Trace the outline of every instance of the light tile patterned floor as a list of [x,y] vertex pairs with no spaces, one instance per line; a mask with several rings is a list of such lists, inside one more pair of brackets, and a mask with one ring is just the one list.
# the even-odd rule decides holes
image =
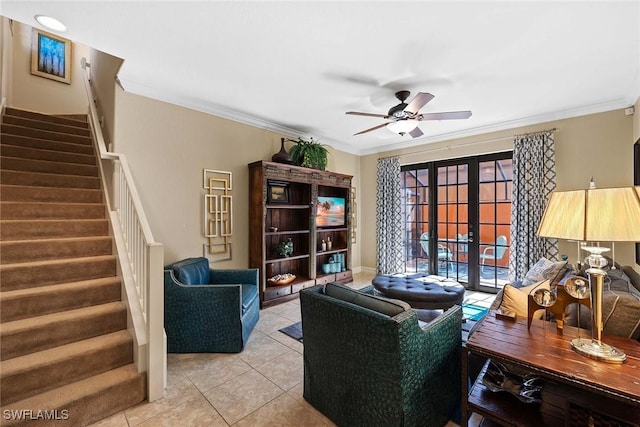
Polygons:
[[[281,333],[279,329],[301,320],[299,299],[261,310],[260,319],[243,352],[236,354],[168,354],[168,385],[163,398],[151,403],[145,402],[94,424],[101,427],[210,426],[214,427],[237,426],[255,427],[260,426],[333,426],[334,424],[311,406],[303,398],[303,344]],[[465,295],[465,302],[488,307],[495,295],[467,291]],[[359,288],[369,285],[374,274],[361,273],[356,275],[350,286]],[[480,422],[474,415],[469,425],[477,426]],[[446,427],[457,426],[451,422]]]

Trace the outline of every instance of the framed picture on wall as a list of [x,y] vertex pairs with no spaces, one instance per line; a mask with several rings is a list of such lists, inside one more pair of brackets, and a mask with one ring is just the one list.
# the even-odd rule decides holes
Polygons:
[[31,74],[68,84],[71,84],[71,53],[72,45],[70,40],[34,28],[32,34],[31,70]]

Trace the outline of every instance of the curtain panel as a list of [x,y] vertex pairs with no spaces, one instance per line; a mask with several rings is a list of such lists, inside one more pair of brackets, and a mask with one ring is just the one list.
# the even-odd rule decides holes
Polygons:
[[511,281],[522,280],[531,266],[535,264],[542,256],[552,260],[557,260],[559,251],[557,240],[538,237],[536,233],[544,212],[549,196],[556,186],[554,135],[552,130],[514,136],[513,167],[513,185],[511,227],[511,247],[509,263]]
[[401,179],[401,169],[398,157],[378,159],[377,172],[376,217],[377,272],[381,274],[390,274],[404,271],[403,241],[402,206]]

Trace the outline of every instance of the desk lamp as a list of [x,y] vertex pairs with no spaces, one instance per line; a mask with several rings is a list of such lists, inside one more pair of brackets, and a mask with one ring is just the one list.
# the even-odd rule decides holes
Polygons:
[[591,310],[591,338],[576,338],[571,341],[572,349],[586,357],[611,363],[623,363],[627,356],[615,347],[605,344],[601,340],[603,326],[602,315],[602,299],[604,279],[606,272],[602,269],[607,266],[607,261],[602,255],[608,248],[600,247],[599,242],[603,241],[618,242],[640,242],[640,186],[633,187],[597,189],[592,181],[589,190],[564,191],[552,193],[537,233],[541,237],[545,237],[597,243],[593,245],[580,247],[591,254],[584,261],[591,267],[586,270],[589,279]]

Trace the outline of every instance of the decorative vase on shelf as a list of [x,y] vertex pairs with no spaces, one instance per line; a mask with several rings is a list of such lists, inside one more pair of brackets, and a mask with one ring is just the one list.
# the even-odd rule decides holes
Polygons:
[[294,160],[293,159],[286,150],[284,146],[285,139],[281,137],[281,147],[280,151],[272,156],[272,161],[275,162],[287,164],[294,164]]
[[280,256],[287,257],[291,256],[293,254],[293,250],[294,248],[292,240],[289,238],[287,242],[283,241],[278,244],[277,248],[277,252]]

